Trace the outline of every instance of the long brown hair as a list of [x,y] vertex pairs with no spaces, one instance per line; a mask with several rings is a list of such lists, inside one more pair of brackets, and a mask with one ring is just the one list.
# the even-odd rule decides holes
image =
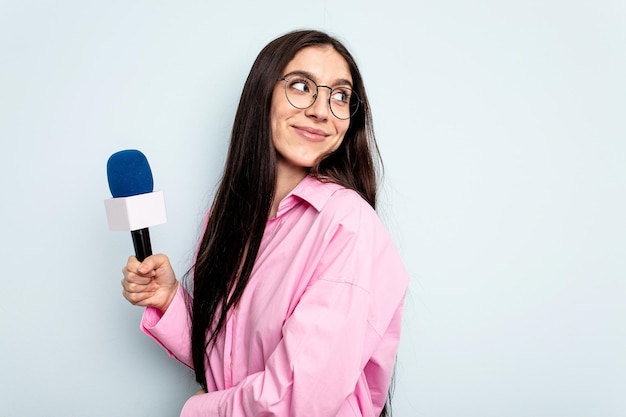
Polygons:
[[193,363],[197,382],[206,389],[205,355],[224,327],[228,313],[240,300],[253,268],[274,197],[276,178],[276,157],[271,138],[270,110],[273,90],[285,67],[301,49],[311,46],[330,46],[347,61],[353,81],[353,88],[361,99],[358,111],[350,120],[350,125],[339,148],[312,168],[310,173],[321,179],[338,183],[359,193],[372,207],[376,208],[377,164],[380,160],[374,136],[370,109],[360,72],[352,56],[339,41],[322,32],[309,30],[288,33],[272,41],[260,52],[251,69],[243,89],[233,126],[230,144],[222,178],[211,209],[193,270],[193,298],[190,310],[192,325],[191,339]]

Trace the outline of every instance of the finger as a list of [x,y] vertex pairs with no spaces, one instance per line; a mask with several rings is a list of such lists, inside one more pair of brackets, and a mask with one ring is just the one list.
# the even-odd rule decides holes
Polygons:
[[154,280],[154,276],[152,274],[147,276],[143,275],[139,275],[135,273],[129,272],[123,279],[131,283],[134,283],[142,285],[146,285],[150,283]]
[[127,263],[124,269],[128,270],[129,271],[137,271],[137,269],[140,264],[140,263],[135,256],[129,256]]
[[135,257],[129,257],[126,265],[122,268],[122,272],[125,279],[127,279],[132,282],[135,281],[145,283],[149,282],[153,274],[152,271],[148,274],[143,274],[138,271],[138,269],[141,265]]
[[160,268],[169,267],[169,259],[166,255],[160,254],[156,254],[147,257],[137,268],[138,273],[145,275],[147,275],[151,273],[155,274],[154,270],[155,271]]
[[139,306],[144,306],[148,304],[148,300],[154,295],[154,293],[144,292],[136,293],[128,292],[124,290],[122,292],[123,295],[131,304]]
[[151,283],[151,281],[144,283],[139,283],[130,281],[124,278],[121,282],[123,288],[126,292],[133,293],[138,293],[147,292],[154,293],[159,287],[155,284]]

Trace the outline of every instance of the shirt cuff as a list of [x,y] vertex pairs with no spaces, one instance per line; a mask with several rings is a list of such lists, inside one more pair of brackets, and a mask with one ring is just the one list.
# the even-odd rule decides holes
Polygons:
[[[167,321],[167,317],[172,317],[177,318],[179,312],[177,311],[180,305],[186,307],[184,296],[184,291],[179,283],[178,285],[177,291],[173,300],[165,313],[161,312],[159,309],[152,307],[147,307],[143,314],[141,322],[141,327],[144,332],[149,332],[157,328],[161,320]],[[179,298],[183,298],[182,302],[181,304]]]
[[148,307],[144,312],[140,326],[142,331],[153,339],[168,352],[168,355],[174,357],[186,366],[193,368],[193,363],[191,353],[189,316],[187,308],[187,301],[189,297],[183,287],[179,284],[176,295],[165,313],[161,313],[159,309]]

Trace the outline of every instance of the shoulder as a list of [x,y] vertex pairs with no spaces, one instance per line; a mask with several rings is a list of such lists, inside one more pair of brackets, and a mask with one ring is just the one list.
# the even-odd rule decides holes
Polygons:
[[374,227],[381,228],[382,224],[376,212],[364,198],[354,190],[335,185],[335,188],[320,211],[320,216],[342,224],[343,226],[356,231],[361,230],[366,230]]
[[394,257],[396,252],[394,242],[377,213],[361,195],[355,191],[341,186],[334,190],[319,211],[316,230],[323,231],[324,240],[328,243],[327,250],[331,253],[338,250],[346,260],[352,258],[356,262],[364,267],[368,260],[389,256]]
[[357,192],[336,183],[310,177],[306,179],[305,187],[300,188],[296,194],[301,198],[309,203],[311,211],[315,213],[313,222],[309,226],[309,231],[313,231],[323,245],[328,245],[342,250],[354,245],[353,255],[365,251],[381,251],[394,246],[391,238],[374,208]]

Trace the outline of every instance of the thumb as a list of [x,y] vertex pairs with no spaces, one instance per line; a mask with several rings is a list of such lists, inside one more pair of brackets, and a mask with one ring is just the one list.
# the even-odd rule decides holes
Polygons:
[[137,269],[139,273],[144,275],[148,274],[152,271],[154,271],[165,265],[169,264],[169,261],[166,255],[160,254],[156,254],[158,255],[153,255],[146,257],[143,261],[138,267]]

